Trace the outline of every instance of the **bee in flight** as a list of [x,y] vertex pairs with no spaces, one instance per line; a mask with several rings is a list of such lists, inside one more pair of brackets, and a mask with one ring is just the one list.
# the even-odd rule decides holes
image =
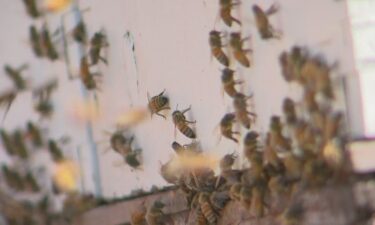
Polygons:
[[253,12],[255,16],[256,25],[259,33],[262,39],[267,40],[265,39],[275,38],[279,39],[280,37],[280,33],[275,30],[270,23],[268,17],[269,16],[277,12],[278,10],[277,6],[274,3],[267,11],[263,11],[258,5],[254,4],[252,8]]
[[221,81],[222,79],[223,88],[226,93],[231,97],[234,97],[237,92],[238,94],[238,92],[235,87],[235,85],[244,83],[240,80],[234,80],[234,71],[228,68],[225,68],[222,72]]
[[170,109],[169,105],[168,107],[169,101],[168,97],[167,97],[163,95],[165,91],[164,89],[160,94],[157,95],[150,98],[149,93],[147,93],[148,101],[148,107],[151,113],[151,118],[153,114],[156,114],[166,119],[166,117],[158,112],[166,109]]
[[227,26],[231,27],[233,22],[238,23],[236,24],[241,25],[241,23],[238,19],[234,18],[231,14],[231,9],[235,6],[240,4],[236,2],[234,2],[231,0],[220,0],[220,16],[223,21]]
[[246,55],[249,51],[250,52],[252,51],[249,49],[243,49],[243,43],[250,38],[246,38],[242,39],[241,36],[242,35],[238,32],[232,32],[230,36],[230,45],[233,51],[234,57],[239,63],[245,67],[250,67],[250,62]]
[[186,124],[193,124],[197,122],[195,121],[190,121],[186,120],[186,118],[184,114],[192,108],[190,107],[186,109],[181,111],[177,110],[175,110],[172,114],[173,121],[175,125],[175,127],[177,127],[179,131],[187,137],[193,139],[197,138],[196,137],[196,135],[192,128],[191,128]]
[[222,43],[221,38],[221,34],[219,31],[213,30],[209,33],[209,42],[211,50],[212,55],[223,65],[227,67],[229,66],[229,60],[222,48],[224,46]]

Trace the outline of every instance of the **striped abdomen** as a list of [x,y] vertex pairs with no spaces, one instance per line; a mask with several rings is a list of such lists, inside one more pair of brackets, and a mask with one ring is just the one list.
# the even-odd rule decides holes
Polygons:
[[213,210],[209,202],[205,201],[203,202],[202,202],[200,207],[203,214],[207,221],[211,224],[216,224],[217,220],[217,218],[216,214]]
[[237,89],[236,91],[234,84],[236,83],[232,82],[227,82],[229,83],[224,84],[224,89],[227,94],[231,97],[234,97],[237,92]]
[[250,62],[246,55],[244,51],[235,51],[234,53],[234,57],[239,63],[245,67],[250,67]]
[[178,111],[173,114],[173,121],[176,126],[181,133],[185,135],[185,136],[189,138],[194,139],[196,138],[196,134],[195,133],[186,123],[186,119],[184,115],[182,113]]
[[213,56],[222,64],[226,66],[229,66],[229,60],[228,58],[220,47],[212,47],[211,50]]
[[163,96],[156,96],[152,98],[149,103],[149,108],[152,113],[156,113],[163,109],[163,107],[167,105],[169,101],[169,99],[167,97]]

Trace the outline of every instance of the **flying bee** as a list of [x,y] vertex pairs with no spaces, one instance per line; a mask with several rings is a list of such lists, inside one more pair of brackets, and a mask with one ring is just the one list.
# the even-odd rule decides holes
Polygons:
[[231,27],[233,22],[238,23],[236,24],[241,25],[241,23],[238,19],[234,18],[231,14],[231,9],[235,6],[240,4],[236,2],[234,2],[231,0],[220,0],[220,16],[223,21],[227,26]]
[[227,154],[221,159],[219,164],[221,171],[231,170],[233,165],[234,165],[235,159],[238,157],[234,154],[236,153],[230,153],[232,154]]
[[41,133],[41,131],[33,122],[29,121],[27,124],[27,134],[31,139],[32,142],[35,147],[41,147],[43,145],[43,141]]
[[191,110],[191,106],[186,109],[181,111],[177,110],[175,110],[172,114],[173,121],[175,125],[175,129],[177,127],[179,131],[187,137],[193,139],[197,138],[196,137],[196,135],[192,128],[191,128],[186,124],[193,124],[197,122],[195,121],[188,121],[184,115],[184,114],[190,110]]
[[65,159],[62,149],[58,146],[57,142],[53,140],[49,140],[48,143],[48,148],[50,155],[51,153],[52,160],[56,163],[61,161]]
[[199,195],[199,202],[200,208],[207,221],[210,223],[208,224],[216,224],[218,217],[217,213],[215,212],[210,202],[209,194],[205,192],[201,192]]
[[42,15],[37,6],[37,4],[36,0],[23,0],[24,4],[26,8],[26,10],[29,16],[33,18],[34,19],[35,19],[41,16]]
[[272,146],[276,149],[280,151],[287,151],[291,150],[291,145],[290,140],[283,136],[282,131],[282,125],[280,121],[280,117],[276,116],[272,116],[271,118],[270,129],[270,142]]
[[232,140],[237,143],[238,143],[238,140],[232,136],[235,134],[235,135],[239,135],[240,133],[231,129],[233,129],[233,125],[236,119],[236,118],[235,114],[231,113],[228,113],[224,115],[220,122],[220,126],[221,134],[225,137]]
[[20,67],[21,68],[15,69],[11,67],[12,66],[6,65],[4,66],[4,70],[7,75],[12,81],[13,82],[16,89],[20,91],[25,90],[27,87],[27,83],[24,78],[22,78],[21,72],[29,67],[27,66],[29,65],[25,64]]
[[160,94],[157,95],[150,98],[149,93],[147,93],[148,101],[148,107],[151,113],[151,118],[154,113],[166,119],[167,118],[163,115],[159,113],[159,112],[163,110],[170,109],[169,104],[169,98],[163,95],[165,91],[164,89]]
[[227,56],[224,52],[222,48],[224,46],[222,43],[221,38],[221,34],[219,31],[213,30],[209,32],[209,42],[211,50],[212,55],[223,65],[227,67],[229,66],[229,60]]
[[283,106],[282,106],[286,121],[287,124],[292,125],[296,123],[297,119],[295,107],[295,104],[293,100],[289,98],[285,98],[283,102]]
[[247,53],[253,51],[249,49],[243,49],[243,43],[250,38],[246,38],[242,39],[241,36],[242,35],[238,32],[232,32],[230,36],[230,45],[233,51],[234,57],[239,63],[245,67],[250,67],[250,62],[246,55]]
[[107,60],[100,55],[102,48],[108,46],[106,35],[101,32],[96,32],[90,41],[90,46],[89,53],[91,61],[91,65],[96,65],[99,61],[99,60],[106,64],[107,64]]
[[3,129],[1,129],[0,132],[0,134],[3,146],[9,155],[11,156],[15,154],[16,154],[15,144],[14,146],[13,141],[11,135]]
[[234,80],[234,71],[228,68],[225,68],[222,72],[221,81],[222,79],[223,88],[226,93],[231,97],[234,97],[237,92],[238,94],[238,92],[235,87],[235,85],[244,83],[240,80]]
[[35,26],[31,25],[29,29],[29,39],[31,43],[34,54],[38,57],[42,57],[43,55],[43,49],[41,43],[41,38],[39,33]]
[[[236,93],[233,99],[233,104],[235,111],[236,118],[246,129],[250,129],[251,125],[255,120],[256,116],[256,114],[252,112],[249,112],[247,109],[248,106],[246,101],[252,97],[253,96],[245,96],[244,94],[240,93]],[[249,117],[252,116],[253,118]]]
[[279,39],[280,38],[280,34],[273,27],[270,23],[268,17],[269,16],[277,12],[278,8],[274,3],[267,11],[263,11],[258,5],[254,4],[252,8],[255,18],[257,28],[261,38],[265,40],[271,38],[275,38]]
[[45,24],[42,29],[41,34],[41,44],[48,58],[53,61],[57,60],[59,57],[59,55],[52,41],[52,38],[46,24]]

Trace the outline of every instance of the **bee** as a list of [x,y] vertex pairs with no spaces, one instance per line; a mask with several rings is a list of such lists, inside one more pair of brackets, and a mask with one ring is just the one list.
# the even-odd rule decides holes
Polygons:
[[283,162],[281,160],[277,155],[274,148],[271,144],[271,137],[270,133],[267,133],[265,143],[265,145],[263,149],[263,156],[265,165],[265,169],[268,175],[271,176],[272,176],[284,173],[284,169],[285,170]]
[[302,158],[298,157],[294,154],[290,152],[282,159],[285,167],[285,173],[287,178],[290,179],[298,179],[301,177],[303,169],[303,165],[304,163]]
[[[252,97],[253,96],[245,96],[244,94],[240,93],[236,93],[236,94],[233,99],[233,105],[235,110],[235,114],[236,118],[246,129],[250,129],[251,125],[255,120],[256,114],[247,110],[247,105],[246,101]],[[249,117],[249,115],[253,117],[254,118]]]
[[258,144],[258,140],[256,139],[260,136],[259,135],[258,133],[254,131],[251,131],[246,134],[246,135],[243,142],[244,142],[244,154],[248,159],[252,157],[250,156],[259,148]]
[[7,152],[10,156],[15,155],[16,153],[15,144],[14,146],[13,141],[11,135],[3,129],[1,129],[0,132],[0,134],[3,146]]
[[195,153],[197,154],[201,152],[201,150],[198,143],[197,142],[193,142],[189,144],[182,145],[177,142],[174,141],[171,145],[172,149],[176,152],[177,155],[182,155],[188,152],[189,153]]
[[37,182],[33,176],[30,172],[28,172],[25,177],[24,180],[27,187],[25,188],[28,189],[33,192],[39,192],[40,190],[40,188]]
[[218,217],[217,213],[215,212],[210,202],[209,194],[206,192],[201,192],[199,195],[199,202],[200,208],[207,221],[210,223],[208,224],[216,224]]
[[246,67],[250,67],[250,62],[246,55],[249,51],[250,52],[252,51],[249,49],[243,49],[243,44],[248,38],[241,39],[241,34],[238,32],[232,32],[230,36],[230,45],[233,51],[234,57],[242,66]]
[[290,140],[283,136],[282,131],[282,125],[280,121],[280,117],[276,116],[272,116],[271,118],[270,129],[270,142],[273,147],[277,150],[280,151],[290,151],[291,149],[291,145]]
[[195,121],[188,121],[184,115],[184,114],[190,110],[191,110],[191,107],[181,111],[177,110],[175,110],[172,114],[173,121],[175,125],[175,127],[177,127],[179,131],[187,137],[193,139],[197,138],[196,137],[196,135],[192,128],[191,128],[187,125],[188,123],[193,124],[197,122]]
[[57,85],[57,80],[51,80],[45,84],[41,87],[33,91],[33,95],[37,97],[39,101],[35,104],[34,108],[42,117],[46,117],[47,118],[51,116],[53,111],[53,104],[51,100],[51,94],[54,89],[56,89]]
[[238,135],[241,133],[239,132],[231,130],[236,119],[235,116],[236,115],[232,113],[228,113],[224,115],[225,116],[221,119],[220,124],[221,134],[225,137],[232,140],[237,143],[238,143],[238,140],[232,136],[235,135],[233,134]]
[[128,165],[134,169],[138,169],[140,167],[141,163],[141,149],[135,149],[137,150],[133,150],[126,155],[125,157],[125,161]]
[[167,97],[163,95],[165,91],[164,89],[160,94],[157,95],[150,98],[149,93],[147,93],[148,101],[148,107],[151,113],[151,118],[154,113],[166,119],[167,118],[163,115],[159,113],[159,112],[163,110],[170,109],[169,105],[168,107],[169,101],[168,97]]
[[234,80],[234,71],[228,68],[226,68],[222,71],[222,75],[221,78],[224,90],[230,97],[234,97],[238,92],[235,87],[235,85],[244,83],[240,80]]
[[36,0],[23,0],[24,4],[26,8],[26,10],[29,16],[33,18],[34,19],[35,19],[41,16],[41,12],[39,10],[37,6]]
[[58,59],[59,57],[59,55],[52,41],[52,39],[49,31],[46,24],[45,24],[42,29],[41,34],[41,45],[42,45],[45,52],[45,53],[50,60],[54,61]]
[[255,185],[251,190],[251,210],[256,217],[259,218],[264,216],[265,201],[264,200],[266,188],[267,188],[266,185]]
[[283,106],[282,106],[286,121],[287,124],[292,125],[296,123],[297,119],[295,107],[295,104],[293,100],[289,98],[285,98],[283,102]]
[[117,131],[112,134],[111,133],[110,141],[110,145],[113,150],[123,156],[125,156],[131,152],[132,150],[132,149],[131,145],[134,140],[134,136],[127,138],[123,133],[123,131]]
[[287,209],[286,208],[280,217],[281,223],[283,225],[296,225],[301,224],[302,216],[303,218],[304,209],[303,204],[299,202],[295,203],[292,203]]
[[29,28],[29,37],[32,47],[34,53],[38,58],[43,56],[43,49],[40,41],[41,39],[40,35],[38,31],[35,26],[31,25]]
[[16,171],[9,168],[5,165],[3,165],[2,168],[2,172],[5,178],[5,180],[8,186],[18,191],[20,191],[24,190],[24,184],[22,180],[21,175]]
[[217,213],[223,210],[226,205],[230,200],[229,193],[226,189],[225,191],[213,191],[210,195],[210,202]]
[[27,66],[29,65],[25,64],[20,67],[21,68],[15,69],[8,65],[5,65],[4,68],[5,72],[10,79],[11,79],[14,84],[16,89],[19,91],[25,90],[27,87],[27,86],[26,82],[23,77],[22,79],[21,72],[29,67]]
[[222,43],[221,38],[221,34],[219,31],[213,30],[209,33],[209,42],[211,50],[212,55],[223,65],[227,67],[229,66],[229,60],[227,56],[224,52],[222,48],[224,46]]
[[32,142],[35,147],[40,147],[44,144],[43,143],[41,132],[40,130],[33,122],[29,121],[27,124],[27,133],[30,138],[31,138]]
[[163,208],[165,207],[165,204],[160,201],[155,201],[147,211],[146,216],[145,215],[146,219],[148,225],[161,225],[165,224],[166,220],[166,216],[163,212]]
[[106,64],[107,64],[107,60],[100,55],[101,49],[108,46],[106,35],[101,32],[96,32],[90,41],[90,46],[89,53],[91,61],[91,65],[96,65],[99,61],[99,60]]
[[94,76],[99,75],[96,73],[92,73],[90,70],[88,61],[86,56],[83,56],[80,61],[80,77],[83,84],[87,90],[94,90],[98,89],[97,81],[96,80]]
[[233,22],[238,23],[236,24],[241,25],[241,23],[238,19],[234,18],[231,14],[231,10],[233,7],[234,6],[239,5],[239,3],[236,3],[231,0],[220,0],[220,16],[223,21],[227,26],[231,27]]
[[23,134],[20,130],[16,130],[13,134],[13,143],[18,156],[23,159],[27,159],[29,157],[29,153],[27,149],[26,145],[24,141]]
[[87,33],[86,26],[83,20],[80,20],[73,29],[72,31],[72,35],[74,40],[79,43],[84,44],[87,42],[88,36],[87,38]]
[[254,4],[252,8],[255,18],[257,28],[261,38],[265,40],[271,38],[275,38],[279,39],[280,38],[280,34],[276,31],[270,23],[268,17],[269,16],[277,12],[278,10],[277,6],[275,4],[270,7],[267,11],[263,11],[258,5]]
[[279,59],[279,63],[282,69],[282,74],[284,78],[287,82],[296,81],[297,81],[302,84],[306,83],[305,82],[302,78],[300,74],[301,68],[304,63],[305,63],[306,59],[307,58],[306,53],[301,47],[295,46],[291,49],[291,53],[283,52],[280,54]]
[[206,225],[208,224],[206,219],[200,207],[197,207],[195,211],[196,211],[196,217],[197,225]]
[[10,90],[8,91],[7,91],[1,95],[0,96],[0,106],[5,105],[5,111],[3,117],[3,121],[4,121],[9,110],[13,102],[17,95],[17,91],[15,90]]
[[243,186],[240,182],[235,182],[237,183],[232,184],[229,189],[229,195],[231,199],[236,201],[240,201],[240,193]]
[[146,225],[146,221],[145,217],[147,212],[147,210],[145,206],[145,202],[142,202],[142,203],[136,210],[131,213],[131,225]]
[[236,153],[230,153],[232,154],[227,154],[221,159],[219,164],[221,171],[224,171],[231,170],[233,165],[234,165],[235,159],[238,157],[234,154]]
[[62,161],[65,159],[62,149],[58,146],[57,142],[53,140],[49,140],[48,143],[48,149],[51,155],[52,159],[55,163]]
[[340,131],[340,128],[343,121],[343,114],[339,112],[335,113],[334,113],[328,116],[327,117],[325,125],[324,136],[324,140],[328,141],[335,137],[337,137]]

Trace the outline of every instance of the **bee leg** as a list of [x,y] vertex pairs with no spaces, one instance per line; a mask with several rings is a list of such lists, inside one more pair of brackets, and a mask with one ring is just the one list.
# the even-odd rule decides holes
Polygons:
[[159,111],[168,109],[172,109],[168,106],[164,106],[166,107],[162,107]]
[[264,13],[268,16],[269,16],[275,13],[279,10],[279,6],[275,3],[271,5],[269,9]]
[[231,15],[231,20],[235,22],[239,25],[241,26],[241,21],[240,21],[232,16]]
[[189,121],[185,120],[185,122],[191,124],[195,124],[197,122],[195,121]]
[[104,58],[105,57],[99,56],[99,60],[103,62],[104,64],[108,65],[108,61]]
[[256,117],[258,116],[254,113],[252,112],[248,112],[246,113],[254,117]]
[[238,143],[238,140],[235,138],[231,136],[227,137],[232,140],[237,143]]
[[237,80],[233,82],[235,83],[233,84],[241,84],[245,82],[242,80]]
[[190,110],[191,110],[191,105],[186,109],[184,110],[180,113],[184,114]]
[[154,114],[156,114],[164,118],[165,119],[167,118],[163,115],[157,112]]
[[163,95],[166,90],[165,89],[158,95],[159,97]]

